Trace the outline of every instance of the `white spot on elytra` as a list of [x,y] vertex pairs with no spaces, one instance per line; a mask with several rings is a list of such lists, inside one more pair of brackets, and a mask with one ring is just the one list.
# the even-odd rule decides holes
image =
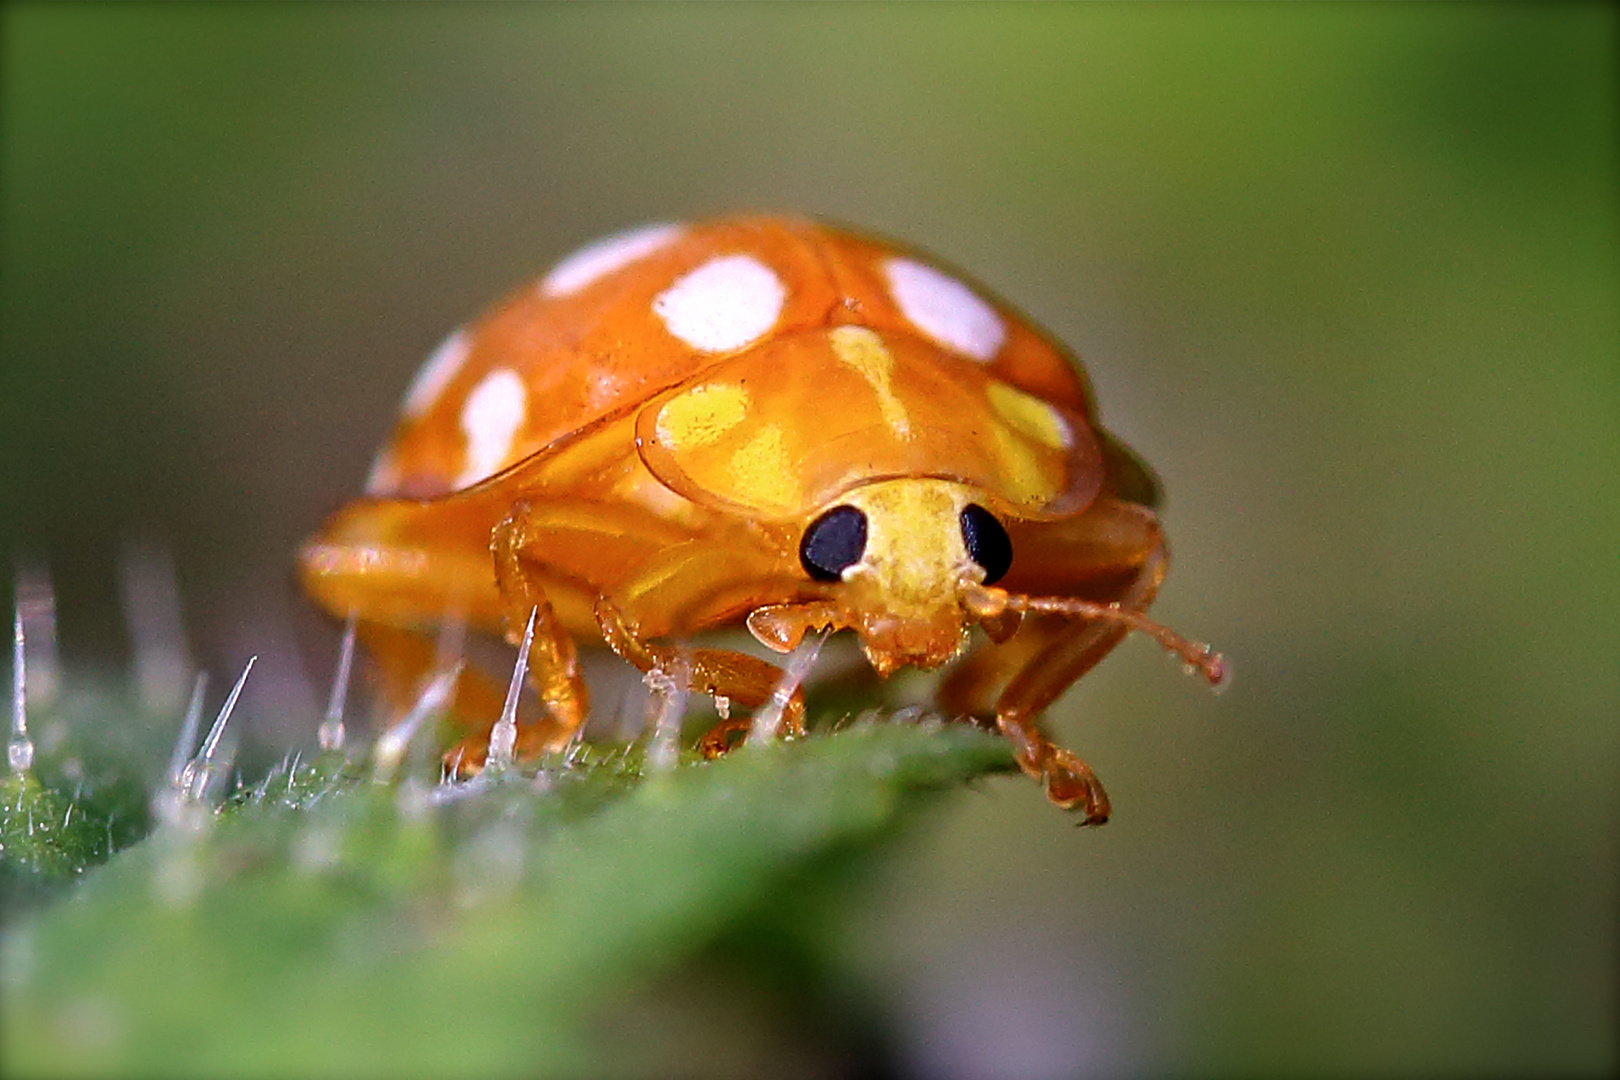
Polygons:
[[397,486],[399,479],[399,469],[390,449],[385,447],[377,455],[374,459],[366,480],[364,490],[367,495],[375,495],[391,490]]
[[461,368],[470,351],[471,339],[464,329],[458,329],[445,338],[427,359],[410,384],[404,401],[403,412],[408,417],[416,417],[426,411],[435,403],[445,387]]
[[467,441],[465,465],[456,482],[458,488],[468,486],[490,475],[500,467],[510,452],[513,440],[526,418],[527,388],[521,376],[509,369],[498,369],[485,376],[469,394],[461,412],[461,427]]
[[1000,315],[992,306],[963,283],[930,266],[906,258],[890,258],[883,266],[893,297],[907,319],[931,338],[982,363],[991,361],[1006,340],[1006,327]]
[[679,225],[660,223],[620,232],[590,243],[561,260],[543,278],[538,288],[543,297],[566,296],[577,292],[609,274],[667,245],[679,236],[683,230]]
[[760,338],[776,324],[786,298],[786,289],[774,271],[750,255],[738,254],[716,257],[687,273],[654,299],[653,308],[671,334],[695,348],[709,353],[734,350]]

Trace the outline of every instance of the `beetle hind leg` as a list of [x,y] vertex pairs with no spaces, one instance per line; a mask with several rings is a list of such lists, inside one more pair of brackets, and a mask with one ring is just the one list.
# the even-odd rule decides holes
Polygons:
[[[374,622],[361,621],[357,624],[358,636],[365,646],[380,677],[384,696],[394,714],[402,714],[415,704],[428,680],[444,666],[438,648],[427,634]],[[492,677],[474,666],[464,666],[457,680],[449,714],[464,733],[443,756],[444,767],[454,775],[468,775],[477,771],[486,757],[490,731],[501,713],[505,691]],[[526,723],[519,728],[515,752],[520,759],[534,757],[548,749],[557,738],[547,723]]]

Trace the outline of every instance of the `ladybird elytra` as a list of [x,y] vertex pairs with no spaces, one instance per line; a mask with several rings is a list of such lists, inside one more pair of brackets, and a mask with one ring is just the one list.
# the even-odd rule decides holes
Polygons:
[[[743,626],[772,651],[790,651],[811,632],[851,630],[875,673],[954,664],[939,685],[939,708],[1004,733],[1024,771],[1044,782],[1049,798],[1094,824],[1108,818],[1108,798],[1086,763],[1046,738],[1041,712],[1134,628],[1147,632],[1214,682],[1225,672],[1218,658],[1145,617],[1168,565],[1152,472],[1101,424],[1084,370],[1062,347],[968,277],[914,250],[820,223],[771,216],[636,228],[583,247],[437,346],[406,391],[399,422],[375,460],[363,497],[337,512],[301,550],[302,579],[309,594],[333,615],[352,618],[394,694],[405,699],[433,666],[435,629],[456,620],[516,642],[533,620],[527,676],[543,707],[538,718],[519,717],[515,753],[526,758],[566,745],[590,708],[576,645],[605,644],[631,665],[724,703],[726,717],[701,745],[718,754],[750,725],[730,709],[765,707],[783,676],[780,667],[736,650],[674,646],[703,632]],[[481,768],[503,695],[474,675],[462,678],[455,705],[467,733],[445,758],[464,774]],[[782,713],[784,731],[803,731],[804,699],[796,688]]]

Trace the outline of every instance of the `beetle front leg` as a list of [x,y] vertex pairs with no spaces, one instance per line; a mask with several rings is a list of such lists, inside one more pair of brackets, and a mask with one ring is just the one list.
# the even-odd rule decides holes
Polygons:
[[976,612],[996,613],[1011,610],[1083,620],[1074,632],[1057,634],[1051,644],[1041,650],[1030,664],[1019,671],[997,701],[996,726],[1014,742],[1024,771],[1044,778],[1050,798],[1061,807],[1086,807],[1088,824],[1107,820],[1107,800],[1090,769],[1079,759],[1044,740],[1033,719],[1072,682],[1100,660],[1128,629],[1145,633],[1216,688],[1224,684],[1229,672],[1224,660],[1206,645],[1195,643],[1147,617],[1143,610],[1163,577],[1165,559],[1162,544],[1152,554],[1133,585],[1120,600],[1103,603],[1072,597],[1021,596],[978,586],[969,589],[964,603]]
[[[1049,741],[1037,720],[1058,696],[1099,662],[1125,636],[1126,628],[1114,623],[1073,623],[1048,630],[1049,640],[1013,676],[996,702],[995,715],[996,728],[1012,743],[1018,763],[1025,773],[1043,782],[1049,801],[1064,809],[1084,811],[1084,825],[1103,824],[1111,814],[1107,793],[1091,768],[1074,753]],[[1122,610],[1144,611],[1157,592],[1167,569],[1167,557],[1162,541],[1149,554],[1135,580],[1117,601]]]
[[1043,783],[1050,801],[1062,808],[1082,811],[1085,824],[1101,824],[1110,816],[1109,798],[1093,771],[1080,757],[1054,743],[1046,736],[1039,719],[1054,700],[1119,644],[1128,629],[1117,620],[1083,620],[1072,615],[1018,606],[1030,599],[1022,593],[1053,592],[1068,596],[1089,596],[1095,604],[1115,604],[1124,611],[1140,613],[1152,602],[1167,571],[1167,554],[1156,516],[1145,506],[1105,499],[1064,528],[1044,530],[1024,572],[1011,582],[1018,591],[980,590],[988,605],[976,613],[981,620],[1003,620],[1009,613],[1024,612],[1023,624],[1005,644],[985,646],[969,656],[943,681],[940,703],[950,711],[973,716],[1008,738],[1022,771]]
[[[770,700],[785,674],[781,668],[756,657],[732,650],[710,649],[685,650],[644,639],[612,602],[604,597],[597,602],[597,616],[605,641],[622,658],[644,673],[656,670],[668,675],[684,670],[687,674],[685,689],[732,701],[756,709]],[[712,759],[726,753],[751,726],[747,719],[727,717],[711,729],[699,744],[704,757]],[[805,705],[802,689],[796,686],[783,708],[781,730],[785,736],[796,737],[805,734]]]

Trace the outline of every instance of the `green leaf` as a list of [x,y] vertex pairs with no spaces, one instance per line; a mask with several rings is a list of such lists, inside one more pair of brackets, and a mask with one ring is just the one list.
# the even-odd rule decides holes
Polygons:
[[723,760],[639,779],[635,761],[622,754],[592,763],[554,761],[533,777],[513,771],[461,788],[376,784],[327,760],[267,781],[217,812],[194,806],[87,878],[72,899],[9,929],[5,938],[2,1063],[8,1074],[441,1074],[588,1074],[597,1058],[579,1029],[591,1009],[678,962],[773,901],[773,891],[821,860],[875,841],[926,794],[1011,766],[1003,741],[962,726],[858,724],[838,734],[734,752]]

